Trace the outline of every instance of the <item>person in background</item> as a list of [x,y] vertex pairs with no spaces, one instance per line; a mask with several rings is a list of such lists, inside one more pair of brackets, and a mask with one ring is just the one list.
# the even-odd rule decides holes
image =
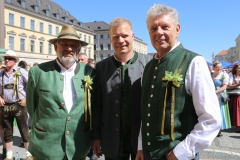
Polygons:
[[[149,160],[155,159],[162,160],[176,160],[199,159],[199,152],[208,147],[216,136],[220,128],[221,122],[221,118],[220,111],[213,83],[210,76],[206,61],[204,58],[191,51],[185,49],[178,39],[180,31],[179,19],[177,10],[168,6],[160,4],[155,4],[147,11],[146,19],[147,27],[152,44],[157,52],[151,61],[147,63],[143,73],[142,80],[141,114],[142,122],[142,128],[139,137],[139,146],[143,147],[144,159]],[[139,147],[139,151],[136,160],[142,159],[141,154],[141,148]]]
[[[3,107],[1,107],[0,110],[0,135],[2,142],[3,147],[2,152],[2,157],[3,159],[6,158],[6,148],[4,140],[4,131],[2,127],[2,111]],[[2,58],[0,58],[0,72],[4,70],[6,68],[2,63]]]
[[80,40],[75,28],[71,25],[63,26],[57,38],[49,40],[50,43],[54,45],[54,48],[57,54],[57,59],[37,65],[31,68],[29,72],[29,80],[27,86],[27,107],[29,114],[32,119],[32,125],[30,137],[29,151],[30,151],[35,159],[58,160],[84,160],[87,154],[90,144],[91,112],[91,102],[90,98],[93,98],[93,94],[88,94],[95,91],[94,84],[95,84],[94,80],[95,70],[91,67],[85,64],[76,62],[77,60],[77,55],[82,47],[89,44]]
[[4,70],[6,67],[7,66],[3,65],[2,60],[2,58],[0,58],[0,72]]
[[106,160],[110,160],[114,159],[123,160],[129,159],[130,155],[132,160],[134,160],[137,152],[138,145],[138,134],[140,130],[141,114],[140,106],[141,94],[141,77],[146,63],[150,60],[150,56],[136,52],[133,48],[134,34],[132,30],[132,24],[128,19],[122,18],[116,18],[111,21],[109,30],[111,43],[114,49],[114,55],[101,61],[96,64],[96,104],[93,108],[93,120],[92,139],[93,143],[92,147],[95,154],[99,157],[103,152]]
[[218,134],[217,137],[221,137],[222,135],[221,130],[222,130],[226,129],[231,128],[231,124],[230,115],[229,113],[228,102],[223,102],[221,95],[221,94],[225,94],[229,79],[229,77],[227,73],[223,72],[221,64],[222,63],[218,62],[219,61],[213,63],[213,67],[214,73],[212,74],[212,78],[215,86],[216,94],[218,98],[220,110],[221,112],[222,122],[221,129]]
[[208,66],[209,71],[212,75],[214,71],[213,69],[213,66]]
[[16,55],[15,51],[8,50],[4,56],[4,61],[7,68],[0,73],[0,106],[3,106],[2,112],[3,112],[2,120],[2,124],[4,131],[4,140],[6,147],[6,151],[7,151],[5,160],[13,160],[13,122],[15,117],[17,125],[21,135],[24,146],[26,150],[26,160],[31,160],[33,159],[30,152],[28,151],[29,133],[27,122],[28,117],[26,107],[26,86],[28,82],[28,74],[25,69],[21,68],[17,68],[16,64],[20,60]]
[[95,60],[91,58],[89,58],[88,61],[88,65],[89,65],[94,68],[95,68]]
[[84,53],[80,53],[78,56],[78,62],[83,62],[81,63],[87,64],[88,62],[88,58],[86,54]]
[[31,64],[27,64],[25,68],[26,71],[28,72],[30,69],[31,68]]
[[[230,111],[232,126],[235,126],[235,131],[236,133],[240,133],[240,95],[236,95],[238,94],[234,95],[230,95]],[[240,64],[235,64],[233,67],[232,71],[232,75],[229,80],[228,90],[229,89],[234,89],[240,86]]]
[[35,66],[39,64],[36,62],[32,65]]

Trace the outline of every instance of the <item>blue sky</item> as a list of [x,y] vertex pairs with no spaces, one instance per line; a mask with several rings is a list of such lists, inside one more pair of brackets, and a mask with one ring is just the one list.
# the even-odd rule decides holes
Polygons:
[[74,0],[53,0],[79,20],[83,22],[104,21],[109,24],[112,19],[119,17],[123,17],[129,19],[132,23],[135,36],[141,39],[148,44],[148,52],[156,52],[151,43],[148,33],[145,20],[146,13],[153,4],[161,3],[175,8],[179,12],[181,29],[179,39],[183,46],[188,49],[203,56],[207,61],[211,62],[212,53],[216,54],[223,50],[236,46],[235,40],[240,33],[240,13],[239,9],[240,5],[240,0],[163,0],[159,1],[155,0],[147,0],[143,1],[139,0],[120,0],[122,1],[104,0],[99,1],[93,0],[89,1],[89,0],[82,1]]

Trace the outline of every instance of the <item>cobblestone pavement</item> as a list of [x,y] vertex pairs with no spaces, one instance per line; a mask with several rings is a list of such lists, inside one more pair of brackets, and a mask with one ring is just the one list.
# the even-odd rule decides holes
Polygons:
[[[200,152],[200,160],[240,160],[240,133],[235,133],[233,128],[230,129],[222,131],[223,136],[219,138],[217,136],[214,140],[210,147]],[[17,127],[15,125],[14,130],[14,137],[13,150],[14,154],[19,151],[21,160],[25,160],[26,155],[25,154],[25,149],[17,146],[21,143],[21,139],[19,131]],[[0,160],[1,160],[2,146],[1,144],[0,147]],[[102,157],[97,160],[104,160],[104,157]],[[89,158],[85,158],[88,160],[89,160]],[[93,159],[96,160],[96,158]]]
[[222,132],[223,136],[219,138],[217,136],[214,140],[211,146],[200,153],[200,159],[203,160],[240,160],[240,133],[236,133],[234,132],[234,128],[230,128],[232,129],[224,130]]

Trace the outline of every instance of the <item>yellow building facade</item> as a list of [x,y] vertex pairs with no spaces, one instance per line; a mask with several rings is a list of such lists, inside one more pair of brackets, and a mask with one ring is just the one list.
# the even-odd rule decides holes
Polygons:
[[[25,8],[21,5],[21,1],[11,0],[10,3],[5,0],[4,7],[4,12],[5,34],[5,47],[6,51],[10,49],[15,51],[20,59],[20,61],[24,61],[30,64],[36,63],[40,63],[55,59],[56,57],[56,53],[53,45],[48,42],[49,39],[56,38],[61,29],[63,25],[74,25],[81,39],[85,41],[90,45],[81,48],[81,53],[86,53],[90,58],[94,58],[94,37],[95,33],[91,30],[86,27],[82,26],[81,22],[72,16],[66,11],[54,2],[47,0],[42,0],[43,6],[40,8],[39,4],[25,4]],[[49,10],[51,14],[55,15],[60,13],[52,11],[49,5],[55,7],[55,10],[60,10],[66,14],[65,18],[69,18],[67,21],[61,20],[63,14],[55,18],[52,16],[44,15],[42,11],[41,12],[33,9],[35,8],[33,7],[38,5],[39,9]],[[32,11],[29,9],[29,5],[32,5],[33,10]],[[28,0],[23,2],[28,3]],[[16,4],[19,3],[20,5]]]

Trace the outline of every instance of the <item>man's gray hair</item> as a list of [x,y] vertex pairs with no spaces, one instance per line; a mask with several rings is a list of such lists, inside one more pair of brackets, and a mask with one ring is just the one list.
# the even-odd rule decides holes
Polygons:
[[148,26],[149,19],[153,17],[165,15],[167,15],[171,16],[174,24],[176,27],[179,23],[179,15],[176,9],[170,7],[165,5],[159,4],[154,4],[148,11],[146,17],[146,22]]
[[84,55],[84,57],[85,55],[88,60],[88,57],[86,53],[79,53],[78,56]]

